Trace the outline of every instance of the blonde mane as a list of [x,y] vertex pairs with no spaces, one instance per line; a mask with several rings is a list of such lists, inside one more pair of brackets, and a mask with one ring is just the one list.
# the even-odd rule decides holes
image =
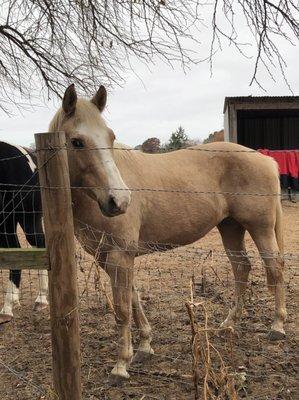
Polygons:
[[49,132],[57,132],[55,131],[59,130],[59,126],[61,125],[62,119],[62,108],[59,108],[55,114],[49,125]]

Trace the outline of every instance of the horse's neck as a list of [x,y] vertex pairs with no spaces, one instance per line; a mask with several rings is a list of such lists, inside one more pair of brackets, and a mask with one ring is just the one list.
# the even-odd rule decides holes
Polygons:
[[158,179],[168,169],[164,166],[168,164],[168,156],[163,157],[163,154],[148,154],[138,150],[133,149],[127,146],[117,143],[116,151],[114,153],[115,160],[120,173],[127,185],[140,186],[150,183],[154,179]]
[[115,149],[114,154],[115,159],[116,163],[120,169],[126,169],[124,170],[131,169],[131,167],[129,166],[136,165],[136,166],[141,162],[142,164],[143,154],[145,154],[128,146],[120,143],[115,143],[114,148]]

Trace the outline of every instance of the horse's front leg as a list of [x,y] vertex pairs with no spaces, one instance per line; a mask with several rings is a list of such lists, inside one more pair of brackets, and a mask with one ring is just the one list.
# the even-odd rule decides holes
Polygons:
[[[32,214],[25,214],[25,218],[21,218],[20,224],[25,234],[27,240],[30,245],[34,248],[45,248],[45,240],[42,223],[42,216],[41,212],[37,212]],[[38,270],[38,282],[39,286],[38,295],[35,301],[34,308],[35,311],[39,311],[44,309],[48,307],[48,302],[47,298],[48,292],[48,271],[44,270]],[[40,205],[35,204],[36,199],[37,198],[33,197],[33,209],[40,210]]]
[[112,369],[111,374],[116,381],[130,378],[127,370],[133,355],[133,350],[131,338],[132,301],[133,274],[134,256],[130,255],[123,251],[114,250],[108,253],[105,268],[110,277],[112,287],[115,313],[115,316],[119,334],[118,351],[118,360],[114,368]]

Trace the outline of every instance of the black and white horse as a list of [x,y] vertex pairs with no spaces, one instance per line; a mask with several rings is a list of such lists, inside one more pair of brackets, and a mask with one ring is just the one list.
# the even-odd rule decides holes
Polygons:
[[[21,248],[17,234],[17,229],[18,225],[21,227],[30,245],[41,248],[45,247],[45,242],[42,224],[42,212],[40,192],[38,188],[39,184],[35,157],[24,148],[4,142],[0,141],[0,248]],[[21,276],[21,270],[11,270],[9,276],[9,280],[5,296],[4,305],[0,313],[0,323],[9,322],[13,316],[13,307],[19,304],[19,292]],[[35,304],[35,309],[41,309],[46,307],[48,303],[47,298],[48,284],[47,271],[39,271],[39,292]]]

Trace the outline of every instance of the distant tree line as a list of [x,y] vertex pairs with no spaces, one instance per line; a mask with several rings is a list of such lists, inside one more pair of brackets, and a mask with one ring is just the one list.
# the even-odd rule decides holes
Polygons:
[[[185,134],[185,129],[181,126],[179,126],[176,131],[171,134],[170,139],[166,143],[162,144],[159,138],[155,137],[151,137],[145,140],[142,144],[134,148],[142,151],[146,153],[162,153],[180,149],[201,144],[202,142],[200,139],[190,139],[186,133]],[[216,131],[210,134],[203,142],[203,143],[207,143],[217,141],[224,141],[224,131],[222,130],[220,131]]]
[[224,141],[224,131],[223,129],[219,131],[216,131],[210,134],[203,142],[204,144],[212,142],[223,141]]

